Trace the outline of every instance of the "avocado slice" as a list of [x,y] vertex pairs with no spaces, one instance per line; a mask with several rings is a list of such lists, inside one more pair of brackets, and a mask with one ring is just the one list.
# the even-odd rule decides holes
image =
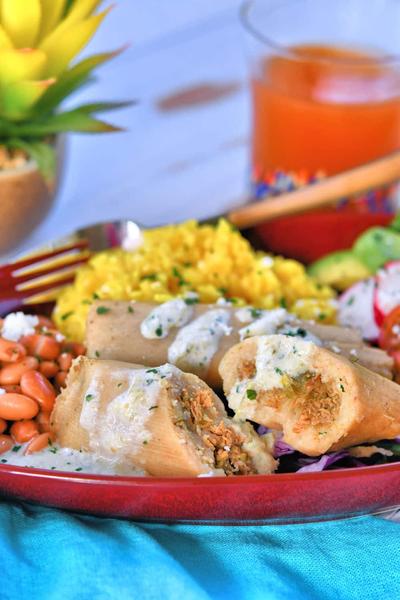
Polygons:
[[329,285],[339,290],[345,290],[353,284],[362,279],[369,277],[371,273],[364,263],[350,250],[344,250],[329,254],[310,265],[308,269],[309,274],[315,278],[320,284]]
[[361,235],[356,241],[353,247],[353,251],[357,258],[362,262],[374,273],[386,263],[392,260],[396,260],[400,259],[400,234],[387,228],[379,227],[373,227]]

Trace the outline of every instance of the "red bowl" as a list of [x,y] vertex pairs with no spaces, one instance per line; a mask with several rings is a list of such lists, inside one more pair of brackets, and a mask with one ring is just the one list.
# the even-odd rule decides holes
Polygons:
[[322,256],[335,251],[350,248],[358,236],[367,229],[375,225],[385,226],[393,219],[393,215],[384,213],[360,213],[344,210],[340,211],[319,212],[303,214],[276,220],[258,226],[256,230],[264,248],[272,252],[307,263],[313,262]]
[[0,467],[0,489],[4,496],[64,509],[103,516],[127,518],[148,521],[214,523],[288,523],[341,518],[385,511],[400,506],[400,463],[377,466],[338,470],[315,473],[301,473],[223,478],[194,478],[170,479],[89,475],[49,471],[4,465]]

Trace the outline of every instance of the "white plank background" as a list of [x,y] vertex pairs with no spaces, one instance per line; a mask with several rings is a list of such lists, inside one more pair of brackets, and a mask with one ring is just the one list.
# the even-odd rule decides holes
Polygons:
[[[71,136],[68,141],[65,178],[53,210],[44,222],[17,251],[22,251],[65,234],[80,226],[100,221],[129,217],[149,226],[186,218],[203,218],[223,212],[239,201],[246,189],[249,111],[243,38],[238,16],[239,0],[145,0],[120,0],[91,44],[90,51],[98,51],[117,47],[126,42],[132,45],[122,56],[100,70],[96,84],[83,90],[73,98],[71,104],[94,99],[137,99],[134,107],[109,115],[115,122],[127,128],[127,132],[102,136]],[[231,85],[237,90],[218,101],[164,113],[157,108],[157,100],[194,85]]]

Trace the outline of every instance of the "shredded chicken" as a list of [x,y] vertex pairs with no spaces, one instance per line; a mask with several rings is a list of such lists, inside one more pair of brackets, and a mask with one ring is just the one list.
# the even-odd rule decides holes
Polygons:
[[238,380],[240,381],[246,379],[251,379],[256,373],[256,365],[254,360],[242,360],[244,361],[240,362],[237,368],[237,372]]
[[334,392],[330,386],[322,382],[320,375],[314,375],[309,373],[297,380],[292,380],[291,385],[294,392],[293,405],[296,411],[299,412],[299,418],[293,429],[294,433],[299,433],[308,426],[329,426],[334,422],[338,414],[340,406],[340,397],[339,392]]
[[216,415],[212,415],[213,407],[213,401],[211,391],[203,390],[197,390],[195,394],[191,394],[188,389],[183,389],[181,393],[181,401],[184,408],[190,414],[190,419],[185,421],[186,425],[191,427],[199,436],[207,447],[213,450],[215,463],[215,468],[222,468],[227,475],[244,474],[254,474],[256,471],[249,456],[242,448],[243,440],[242,436],[231,429],[221,420],[218,425],[214,424]]

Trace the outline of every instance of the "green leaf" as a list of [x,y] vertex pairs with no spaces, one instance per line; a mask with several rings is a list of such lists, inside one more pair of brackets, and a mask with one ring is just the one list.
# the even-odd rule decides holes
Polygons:
[[50,181],[54,179],[56,172],[56,155],[54,147],[48,143],[37,141],[32,141],[30,142],[16,138],[7,141],[7,146],[11,148],[24,150],[23,151],[37,163],[39,169],[46,180]]
[[10,129],[14,136],[21,138],[42,138],[49,135],[55,135],[59,133],[70,132],[95,133],[120,131],[122,129],[102,121],[98,120],[83,112],[78,108],[73,110],[51,116],[45,119],[22,123],[10,124]]
[[36,114],[42,114],[51,112],[60,105],[62,101],[78,89],[87,83],[90,75],[94,69],[119,55],[126,48],[124,47],[112,52],[102,53],[85,59],[59,76],[57,81],[42,97],[35,107]]
[[92,103],[79,106],[78,111],[84,114],[92,114],[111,111],[126,108],[131,106],[136,103],[133,101],[122,101],[118,102],[104,102]]

